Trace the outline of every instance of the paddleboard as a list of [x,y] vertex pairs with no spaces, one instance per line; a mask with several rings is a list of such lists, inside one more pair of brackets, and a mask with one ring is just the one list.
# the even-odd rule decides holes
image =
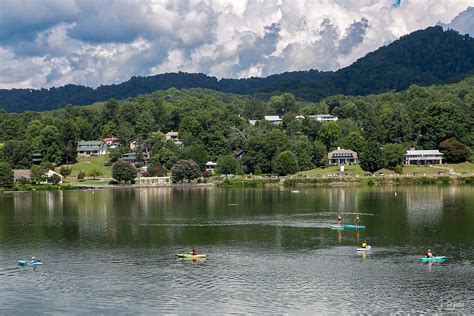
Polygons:
[[346,225],[343,227],[348,228],[352,228],[359,229],[357,228],[364,229],[367,228],[365,227],[367,226],[359,225]]
[[446,259],[446,257],[444,256],[439,256],[431,258],[424,257],[419,259],[423,262],[428,262],[441,261],[445,261]]
[[338,229],[344,229],[344,226],[342,225],[331,225],[330,224],[331,228]]
[[365,248],[357,248],[357,251],[370,251],[371,250],[371,246],[370,245]]

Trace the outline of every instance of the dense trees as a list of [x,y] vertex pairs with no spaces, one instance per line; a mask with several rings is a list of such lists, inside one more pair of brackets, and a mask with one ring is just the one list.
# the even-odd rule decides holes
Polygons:
[[274,159],[273,164],[273,172],[281,176],[285,176],[289,174],[292,174],[298,171],[298,162],[294,154],[290,151],[283,151]]
[[232,155],[226,155],[221,157],[217,160],[217,163],[216,170],[219,174],[223,174],[227,177],[228,174],[237,174],[239,173],[240,165],[236,158]]
[[382,168],[384,165],[382,154],[380,149],[380,145],[374,142],[372,142],[367,145],[366,151],[362,152],[359,158],[361,168],[366,171],[373,173],[378,170]]
[[14,176],[13,170],[12,170],[11,166],[7,162],[1,161],[0,162],[0,186],[9,186],[13,184]]
[[450,138],[445,140],[439,144],[439,149],[444,155],[445,160],[450,163],[458,163],[466,161],[469,155],[469,151],[466,145],[460,142],[455,138]]
[[173,183],[183,182],[185,180],[189,182],[194,179],[198,178],[201,174],[200,168],[195,161],[191,160],[179,160],[171,169],[171,174],[172,174],[171,178]]
[[120,183],[123,182],[130,182],[135,179],[135,178],[137,174],[137,169],[131,164],[127,162],[123,161],[118,161],[113,164],[112,169],[112,177]]
[[[425,149],[445,148],[439,143],[451,137],[466,145],[460,158],[451,158],[447,161],[463,161],[474,144],[474,76],[456,84],[422,87],[414,85],[402,92],[391,92],[363,97],[337,95],[316,103],[301,102],[286,94],[264,100],[199,89],[181,90],[171,89],[122,101],[110,100],[105,103],[82,107],[68,106],[57,111],[38,113],[30,112],[19,114],[0,112],[0,157],[14,168],[30,168],[32,155],[41,154],[44,162],[66,164],[74,160],[77,141],[99,139],[104,136],[120,137],[123,147],[110,150],[109,161],[114,163],[130,150],[128,146],[132,141],[142,142],[150,151],[149,165],[152,169],[159,166],[169,170],[180,160],[194,160],[201,171],[208,160],[215,161],[230,153],[240,160],[241,172],[256,174],[276,174],[274,161],[283,151],[291,151],[296,158],[298,171],[327,166],[327,152],[340,147],[356,151],[362,159],[366,171],[381,165],[393,169],[401,163],[403,152],[410,147]],[[260,119],[253,126],[247,120],[277,113],[284,113],[282,125],[275,125]],[[340,115],[338,122],[318,123],[308,115],[330,113]],[[165,132],[178,131],[183,144],[166,141]],[[381,158],[371,156],[367,143],[377,143]],[[140,149],[136,152],[139,157],[147,154]]]

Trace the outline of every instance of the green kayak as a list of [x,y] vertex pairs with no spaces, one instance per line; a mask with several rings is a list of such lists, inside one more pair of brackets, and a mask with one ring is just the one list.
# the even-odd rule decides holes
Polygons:
[[190,259],[200,259],[207,258],[207,255],[201,254],[194,255],[187,253],[179,253],[175,255],[179,258]]

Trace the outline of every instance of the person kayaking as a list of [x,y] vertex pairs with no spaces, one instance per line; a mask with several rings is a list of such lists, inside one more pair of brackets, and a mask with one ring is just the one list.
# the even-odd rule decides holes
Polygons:
[[195,249],[192,249],[191,255],[194,256],[198,255],[198,254]]
[[341,215],[339,214],[336,220],[336,224],[339,225],[341,224],[342,220]]
[[360,226],[360,219],[359,215],[356,215],[355,220],[355,222],[356,226]]
[[430,249],[428,249],[425,254],[426,254],[426,257],[429,258],[433,258],[434,257]]
[[368,245],[366,240],[364,240],[361,245],[361,248],[367,248]]
[[42,261],[34,256],[32,256],[31,261],[31,262],[36,263],[36,262],[40,262]]

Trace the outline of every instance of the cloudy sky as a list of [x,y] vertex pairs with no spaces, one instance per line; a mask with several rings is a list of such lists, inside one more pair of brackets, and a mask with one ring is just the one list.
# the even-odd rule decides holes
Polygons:
[[33,88],[59,86],[71,83],[96,87],[102,84],[120,83],[136,75],[151,75],[174,71],[202,72],[219,78],[261,76],[287,71],[312,69],[333,70],[347,66],[359,58],[407,33],[433,25],[442,24],[474,36],[474,0],[206,0],[202,1],[152,0],[0,0],[0,88]]

